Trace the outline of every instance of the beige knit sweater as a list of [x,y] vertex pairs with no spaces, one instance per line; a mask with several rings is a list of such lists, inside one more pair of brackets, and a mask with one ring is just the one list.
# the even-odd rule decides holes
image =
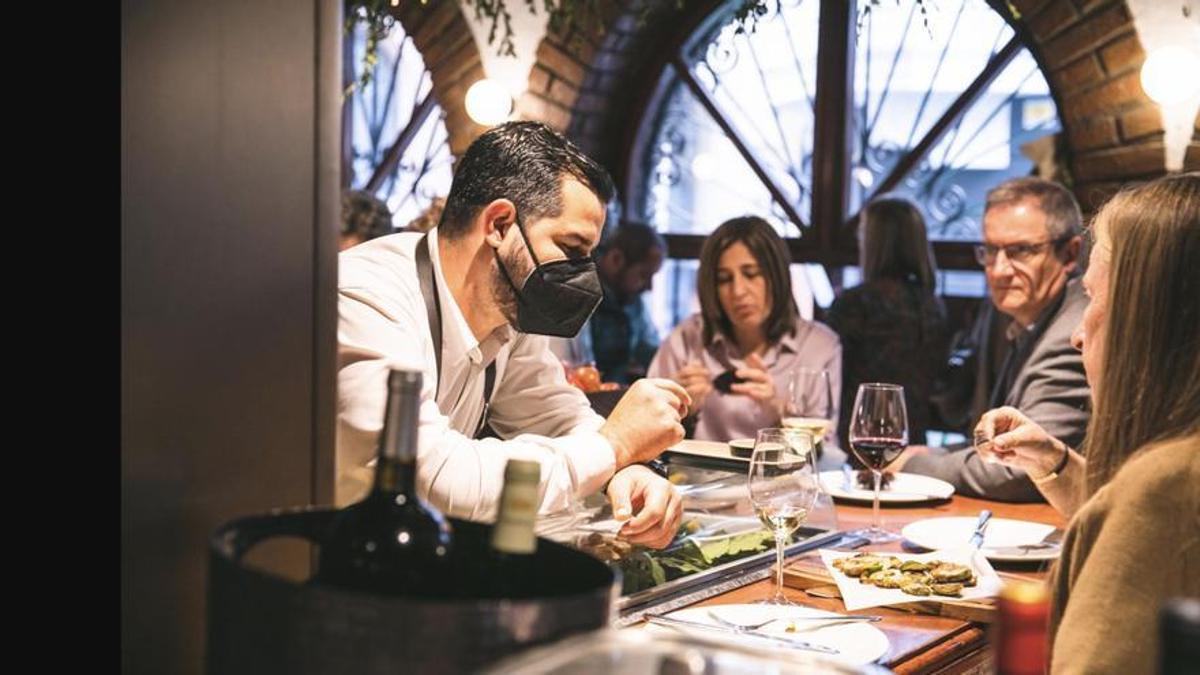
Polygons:
[[1147,447],[1134,454],[1109,482],[1081,507],[1068,526],[1061,558],[1052,573],[1051,673],[1155,673],[1158,656],[1158,612],[1166,599],[1176,596],[1200,596],[1200,435]]

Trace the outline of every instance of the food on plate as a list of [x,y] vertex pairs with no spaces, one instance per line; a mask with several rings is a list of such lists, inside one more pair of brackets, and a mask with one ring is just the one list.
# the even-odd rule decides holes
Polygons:
[[860,582],[872,584],[884,588],[900,588],[902,583],[906,581],[905,575],[898,568],[892,568],[888,569],[882,569],[872,573],[860,576]]
[[855,577],[860,577],[864,574],[869,574],[884,569],[899,566],[900,562],[897,558],[863,553],[851,558],[843,558],[834,562],[835,566],[848,576]]
[[951,597],[962,597],[962,588],[976,585],[977,579],[972,569],[968,566],[953,562],[933,560],[921,561],[913,560],[901,561],[898,557],[867,553],[860,553],[854,556],[840,558],[832,562],[833,566],[847,576],[858,578],[861,583],[886,588],[898,589],[907,594],[919,596],[937,595]]
[[[872,471],[868,469],[862,469],[857,472],[857,480],[858,486],[864,489],[870,490],[874,490],[874,480]],[[881,474],[880,490],[887,489],[895,477],[893,473],[884,470]]]
[[969,580],[973,577],[972,571],[969,567],[959,564],[947,562],[941,562],[932,567],[930,574],[935,582],[942,583],[957,582],[961,582]]
[[959,583],[946,583],[936,584],[930,584],[930,589],[935,593],[939,595],[955,597],[962,597],[963,584]]

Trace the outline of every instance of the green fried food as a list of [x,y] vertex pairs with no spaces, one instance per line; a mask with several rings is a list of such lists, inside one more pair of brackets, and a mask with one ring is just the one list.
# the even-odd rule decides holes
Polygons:
[[963,585],[960,583],[943,583],[929,585],[932,592],[938,595],[954,597],[962,597],[962,593]]
[[898,589],[907,594],[922,597],[934,595],[949,597],[962,597],[963,588],[977,585],[977,577],[969,566],[951,562],[935,560],[921,561],[912,560],[902,561],[898,557],[867,553],[861,553],[854,556],[835,560],[832,565],[848,576],[858,578],[860,583],[891,589]]
[[935,582],[942,583],[961,582],[969,580],[973,576],[970,568],[964,565],[953,563],[945,562],[937,565],[929,571]]
[[896,569],[883,569],[870,574],[869,579],[870,583],[883,588],[900,588],[905,579],[903,573]]

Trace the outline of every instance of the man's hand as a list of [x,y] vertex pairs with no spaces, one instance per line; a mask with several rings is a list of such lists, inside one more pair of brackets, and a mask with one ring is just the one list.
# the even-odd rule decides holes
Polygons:
[[706,396],[713,390],[712,377],[708,370],[696,360],[687,364],[674,374],[672,379],[683,387],[692,400],[689,410],[692,414],[702,407]]
[[1064,443],[1048,434],[1043,428],[1015,408],[1007,406],[985,412],[974,429],[975,449],[985,461],[1002,463],[1022,469],[1032,477],[1041,477],[1049,474],[1068,451]]
[[657,457],[667,448],[684,439],[684,430],[680,422],[687,412],[693,400],[678,383],[667,379],[648,378],[636,381],[618,402],[599,431],[613,447],[618,469],[640,462],[648,461]]
[[672,541],[682,519],[682,498],[671,483],[643,465],[631,465],[617,472],[609,483],[607,492],[615,520],[626,521],[617,535],[630,542],[656,548],[663,548]]

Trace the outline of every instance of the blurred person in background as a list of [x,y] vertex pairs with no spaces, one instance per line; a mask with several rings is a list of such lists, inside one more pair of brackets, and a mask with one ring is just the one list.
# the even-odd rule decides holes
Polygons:
[[369,192],[361,190],[349,190],[342,193],[340,245],[338,250],[342,251],[372,239],[392,233],[394,229],[392,215],[385,202]]
[[[918,208],[907,199],[886,197],[872,201],[861,213],[858,231],[862,285],[843,291],[833,302],[826,316],[827,324],[839,334],[842,346],[842,377],[841,410],[851,410],[858,386],[865,382],[886,382],[903,385],[908,418],[910,442],[924,444],[931,417],[931,397],[934,380],[947,356],[949,337],[945,307],[935,292],[937,268],[926,235],[926,224]],[[849,415],[844,415],[837,428],[842,448],[848,447]]]

